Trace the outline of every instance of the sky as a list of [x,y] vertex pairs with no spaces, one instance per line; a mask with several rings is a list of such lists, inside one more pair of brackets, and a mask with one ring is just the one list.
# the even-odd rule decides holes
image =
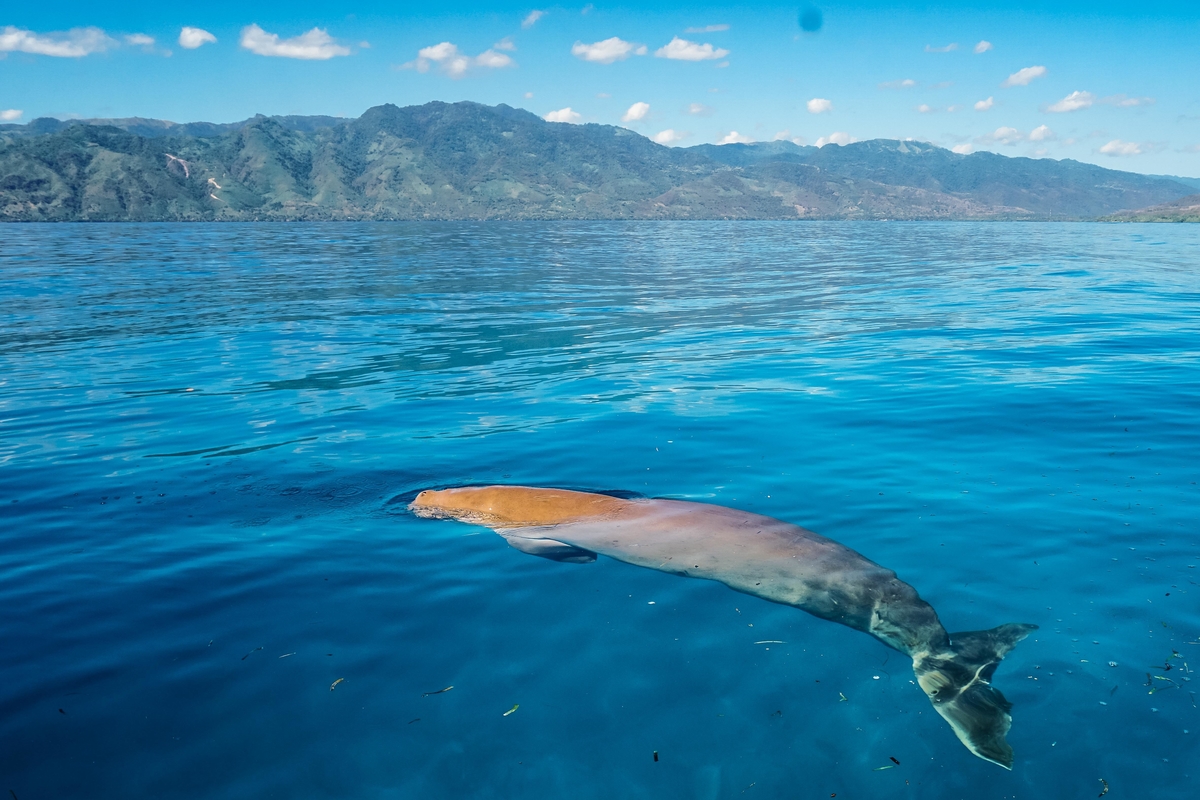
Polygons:
[[922,140],[964,153],[985,150],[1012,156],[1067,158],[1141,173],[1200,176],[1200,2],[1072,2],[982,1],[761,3],[742,5],[661,2],[542,5],[523,2],[330,0],[88,3],[62,0],[54,3],[7,3],[0,11],[0,122],[21,123],[40,117],[147,117],[178,121],[231,122],[259,113],[357,116],[373,105],[465,100],[523,108],[555,122],[622,125],[670,146],[781,139],[816,145],[880,138]]

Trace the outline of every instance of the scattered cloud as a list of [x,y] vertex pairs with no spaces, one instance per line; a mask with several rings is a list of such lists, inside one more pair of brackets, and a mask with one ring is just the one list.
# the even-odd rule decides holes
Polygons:
[[532,27],[544,16],[546,12],[542,10],[533,10],[524,19],[521,24],[522,29],[528,29]]
[[930,113],[935,110],[930,106],[926,104],[921,104],[915,108],[920,113]]
[[207,43],[213,43],[217,42],[217,38],[211,33],[206,30],[195,27],[184,26],[181,29],[178,39],[179,45],[185,49],[196,49]]
[[534,96],[533,92],[525,92],[524,94],[524,98],[527,99],[532,99]]
[[756,140],[748,136],[739,133],[736,131],[731,131],[718,140],[717,144],[722,145],[736,143],[743,143],[745,144],[752,143]]
[[993,49],[993,45],[990,41],[982,40],[974,46],[973,51],[976,54],[981,54]]
[[776,133],[772,140],[775,141],[788,141],[801,146],[805,145],[806,141],[803,137],[792,137],[790,130],[784,130]]
[[912,79],[902,79],[878,84],[878,88],[883,89],[905,89],[915,87],[918,83]]
[[1098,148],[1100,153],[1114,157],[1128,157],[1142,154],[1143,150],[1138,143],[1123,141],[1119,139],[1115,139]]
[[574,111],[569,107],[550,112],[543,117],[547,122],[571,123],[578,122],[582,117],[582,115]]
[[512,52],[517,50],[517,48],[511,37],[504,37],[504,38],[492,45],[492,49]]
[[152,47],[155,43],[155,39],[148,35],[140,33],[125,35],[124,39],[127,44],[148,48]]
[[1146,105],[1151,105],[1155,103],[1155,99],[1150,97],[1130,97],[1123,94],[1119,94],[1099,99],[1099,103],[1121,107],[1134,107]]
[[630,106],[622,118],[622,122],[630,122],[644,120],[649,113],[650,105],[645,102],[636,102]]
[[62,33],[41,34],[9,25],[0,30],[0,53],[9,52],[19,52],[56,57],[77,58],[104,51],[117,45],[116,41],[101,29],[95,27],[75,28]]
[[690,34],[719,32],[729,30],[731,25],[727,24],[715,24],[701,27],[690,27],[685,29],[684,32]]
[[714,109],[702,103],[690,103],[687,109],[687,114],[695,116],[710,116],[714,111]]
[[23,111],[16,109],[6,109],[4,110],[0,110],[0,122],[13,122],[21,118]]
[[957,104],[949,106],[946,110],[951,113],[957,112],[962,110],[963,106]]
[[691,133],[686,131],[677,131],[673,129],[666,129],[656,134],[652,137],[653,141],[659,144],[668,145],[681,141],[691,136]]
[[1061,100],[1045,108],[1046,111],[1054,113],[1063,113],[1075,111],[1088,108],[1094,104],[1095,100],[1095,96],[1089,92],[1085,91],[1074,91]]
[[834,132],[828,136],[818,138],[815,144],[818,147],[822,147],[828,144],[846,145],[857,141],[857,139],[845,132]]
[[1024,139],[1024,135],[1015,128],[1005,126],[997,128],[993,133],[981,137],[983,141],[1011,145],[1018,143]]
[[645,46],[622,40],[618,37],[612,37],[608,39],[590,44],[586,44],[578,41],[572,46],[572,54],[582,60],[595,63],[610,64],[627,58],[631,55],[645,55],[648,50]]
[[833,107],[831,100],[820,98],[814,98],[807,101],[806,107],[809,113],[814,114],[819,114],[832,111]]
[[962,155],[967,155],[975,151],[974,144],[966,143],[956,145],[951,148],[952,152]]
[[421,73],[427,73],[435,64],[441,72],[454,79],[462,78],[473,68],[495,69],[515,66],[515,61],[507,54],[490,49],[474,57],[468,56],[460,52],[451,41],[419,49],[417,59],[402,65],[401,69],[414,69]]
[[945,53],[954,51],[958,49],[958,43],[953,43],[940,47],[936,47],[929,45],[925,45],[925,52],[930,53]]
[[985,100],[978,101],[974,105],[974,109],[981,112],[990,110],[994,105],[994,98],[990,96]]
[[339,56],[350,55],[351,49],[338,43],[325,30],[315,27],[302,35],[288,39],[281,39],[279,35],[266,32],[256,24],[251,24],[241,30],[240,47],[261,56],[290,58],[305,60],[326,60]]
[[1039,65],[1023,68],[1012,74],[1001,84],[1003,87],[1024,86],[1028,85],[1035,79],[1042,77],[1047,74],[1047,68]]
[[1049,141],[1057,138],[1056,134],[1047,126],[1043,124],[1031,131],[1028,137],[1029,141]]
[[596,97],[600,99],[608,99],[612,97],[611,93],[604,92],[596,93]]
[[709,43],[702,44],[683,39],[675,36],[668,44],[655,51],[655,56],[674,60],[697,61],[722,59],[731,52],[725,48],[715,48]]

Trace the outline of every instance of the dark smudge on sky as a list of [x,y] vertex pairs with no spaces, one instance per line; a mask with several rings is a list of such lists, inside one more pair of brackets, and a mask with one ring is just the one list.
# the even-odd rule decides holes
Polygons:
[[800,27],[807,32],[816,32],[820,30],[823,24],[823,17],[822,13],[819,9],[810,6],[804,9],[800,12],[799,21]]

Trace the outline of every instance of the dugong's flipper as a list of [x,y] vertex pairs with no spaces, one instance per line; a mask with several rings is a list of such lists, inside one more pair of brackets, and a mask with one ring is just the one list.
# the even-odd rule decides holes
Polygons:
[[586,549],[551,539],[522,537],[517,535],[500,532],[509,545],[522,552],[560,562],[575,563],[590,563],[596,561],[597,554]]
[[960,741],[975,755],[1009,769],[1013,765],[1014,754],[1005,737],[1011,725],[1011,703],[989,683],[1001,659],[1038,626],[1027,624],[1010,623],[987,631],[951,634],[951,652],[914,658],[914,669],[921,687],[926,693],[936,710],[949,724]]

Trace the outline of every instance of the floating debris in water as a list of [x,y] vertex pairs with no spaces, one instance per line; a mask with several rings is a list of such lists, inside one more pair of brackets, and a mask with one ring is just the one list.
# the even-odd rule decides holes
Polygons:
[[779,640],[763,640],[754,642],[755,645],[768,644],[781,644],[786,642]]
[[260,646],[251,651],[243,656],[241,660],[245,660],[254,652],[263,650],[263,646]]
[[506,717],[512,714],[518,710],[520,704],[514,704],[514,706],[502,714],[502,716]]
[[882,766],[874,768],[873,767],[873,771],[881,771],[885,770],[894,769],[895,765],[890,764]]
[[900,762],[894,757],[890,756],[889,758],[896,766],[900,765]]
[[658,751],[653,751],[653,760],[656,764],[659,760],[659,755]]
[[1103,785],[1103,788],[1101,792],[1097,797],[1102,797],[1109,792],[1109,785],[1105,779],[1101,778],[1100,780]]
[[412,725],[411,724],[421,721],[419,720],[422,718],[415,718],[411,720],[406,724]]
[[60,708],[58,710],[59,714],[66,715],[66,713],[64,709]]
[[839,696],[840,698],[839,702],[843,702],[848,701],[848,699],[843,693],[839,692]]
[[452,685],[439,690],[421,693],[423,698],[431,695],[435,695],[450,691],[455,687]]
[[345,678],[338,678],[331,684],[330,689],[331,692],[335,690],[336,686],[343,682],[344,682]]
[[281,659],[286,658],[292,656],[296,654],[295,652],[291,652],[291,653],[284,654],[278,657]]

